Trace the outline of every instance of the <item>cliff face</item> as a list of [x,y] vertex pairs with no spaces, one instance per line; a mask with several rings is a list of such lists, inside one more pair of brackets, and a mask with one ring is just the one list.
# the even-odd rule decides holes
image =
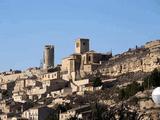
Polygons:
[[[154,69],[158,67],[160,67],[160,43],[159,39],[156,45],[155,42],[155,41],[147,43],[144,47],[137,48],[135,49],[131,49],[126,52],[123,53],[115,56],[113,57],[109,60],[100,66],[98,69],[103,75],[112,76],[116,76],[130,72],[136,72],[140,71],[145,72],[150,72]],[[155,43],[154,44],[154,45],[151,44]]]

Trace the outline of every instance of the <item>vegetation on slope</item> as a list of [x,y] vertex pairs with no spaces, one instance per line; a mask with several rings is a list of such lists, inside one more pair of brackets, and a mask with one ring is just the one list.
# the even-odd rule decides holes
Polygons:
[[151,74],[143,79],[143,84],[141,85],[135,81],[128,85],[124,88],[120,89],[118,93],[119,95],[119,99],[121,100],[125,100],[131,97],[132,96],[134,96],[137,92],[142,91],[156,87],[160,86],[160,73],[157,68],[153,70]]

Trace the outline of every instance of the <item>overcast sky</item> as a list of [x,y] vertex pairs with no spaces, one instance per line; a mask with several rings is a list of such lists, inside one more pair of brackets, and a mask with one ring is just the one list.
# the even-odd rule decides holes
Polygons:
[[25,69],[29,67],[39,66],[43,55],[43,48],[45,44],[51,44],[55,45],[55,58],[56,64],[61,63],[61,59],[73,53],[74,51],[74,43],[75,39],[81,37],[90,39],[91,49],[100,52],[106,52],[112,50],[114,54],[121,53],[129,48],[133,48],[137,45],[142,45],[148,41],[160,39],[160,4],[159,0],[0,0],[0,71],[5,71],[11,69]]

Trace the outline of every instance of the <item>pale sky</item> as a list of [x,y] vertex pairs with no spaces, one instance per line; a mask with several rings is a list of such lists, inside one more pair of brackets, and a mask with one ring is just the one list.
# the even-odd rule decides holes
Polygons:
[[160,0],[0,0],[0,59],[0,71],[5,71],[11,69],[25,69],[31,67],[39,66],[43,55],[43,48],[45,44],[51,44],[55,45],[55,58],[56,64],[61,63],[61,59],[73,53],[74,51],[74,43],[75,39],[81,37],[90,39],[91,49],[100,52],[106,52],[112,50],[114,54],[121,53],[129,48],[133,48],[137,45],[142,45],[148,41],[160,39]]

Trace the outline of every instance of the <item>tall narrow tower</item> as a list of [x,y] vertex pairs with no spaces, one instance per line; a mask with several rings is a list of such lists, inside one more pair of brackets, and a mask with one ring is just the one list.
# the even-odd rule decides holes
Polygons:
[[89,51],[89,39],[79,38],[81,39],[76,40],[75,45],[75,52],[78,53],[82,54]]
[[43,65],[43,69],[47,69],[53,67],[54,67],[54,46],[52,45],[45,45],[44,52],[44,59],[43,57],[44,60]]

